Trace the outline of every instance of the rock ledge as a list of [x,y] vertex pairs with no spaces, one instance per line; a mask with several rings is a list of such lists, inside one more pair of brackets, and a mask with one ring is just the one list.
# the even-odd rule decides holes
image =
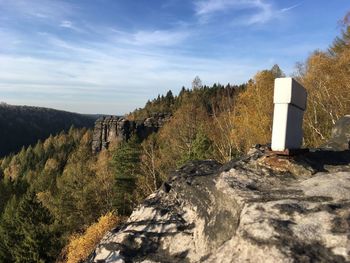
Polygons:
[[244,158],[222,165],[212,161],[198,161],[189,163],[172,174],[163,187],[146,199],[132,214],[126,224],[108,233],[98,245],[88,262],[350,262],[350,151],[315,150],[303,155],[292,158],[269,156],[263,147],[256,147]]

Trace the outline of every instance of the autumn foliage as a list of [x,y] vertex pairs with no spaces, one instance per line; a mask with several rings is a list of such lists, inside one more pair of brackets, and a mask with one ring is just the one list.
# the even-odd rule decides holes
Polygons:
[[350,113],[350,47],[335,56],[333,56],[326,52],[316,52],[308,58],[305,64],[305,72],[299,77],[308,92],[308,108],[306,113],[304,125],[305,133],[305,144],[308,146],[317,146],[323,144],[329,138],[332,127],[339,118]]
[[110,212],[100,217],[97,222],[88,227],[84,233],[80,235],[73,235],[71,238],[69,243],[67,247],[68,254],[67,255],[67,263],[76,263],[84,261],[91,254],[98,243],[107,231],[114,227],[119,222],[119,218],[114,214]]
[[261,144],[267,144],[270,140],[272,127],[273,105],[273,97],[274,79],[281,76],[276,76],[272,70],[265,70],[257,73],[253,80],[249,81],[246,90],[240,93],[237,98],[235,106],[236,106],[233,118],[234,127],[231,132],[232,139],[237,148],[240,153],[246,152],[252,145],[260,143]]

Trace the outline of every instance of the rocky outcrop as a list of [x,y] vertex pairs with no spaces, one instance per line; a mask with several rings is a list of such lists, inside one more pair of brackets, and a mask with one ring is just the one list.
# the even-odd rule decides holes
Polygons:
[[92,151],[95,153],[107,148],[111,142],[116,141],[126,141],[135,134],[142,140],[148,137],[152,133],[157,132],[170,117],[169,115],[159,114],[159,115],[145,119],[146,120],[132,121],[127,119],[123,117],[114,116],[104,117],[99,118],[95,123],[94,132],[93,131]]
[[332,137],[326,145],[325,147],[328,148],[336,150],[343,150],[350,149],[350,115],[346,115],[338,120],[332,130]]
[[331,149],[318,149],[293,157],[273,155],[265,147],[257,146],[243,158],[221,165],[214,161],[197,161],[189,163],[173,173],[158,191],[147,198],[132,214],[126,223],[106,234],[90,258],[88,262],[350,262],[350,150],[335,151]]

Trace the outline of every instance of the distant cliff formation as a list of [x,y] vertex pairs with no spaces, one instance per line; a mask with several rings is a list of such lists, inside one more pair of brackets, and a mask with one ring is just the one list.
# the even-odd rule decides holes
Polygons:
[[107,149],[110,143],[114,141],[126,141],[135,134],[142,140],[146,138],[151,134],[158,131],[163,125],[170,117],[170,115],[164,114],[160,114],[148,118],[144,120],[129,120],[124,117],[112,116],[99,118],[95,123],[94,131],[93,133],[92,150],[95,154],[103,149]]

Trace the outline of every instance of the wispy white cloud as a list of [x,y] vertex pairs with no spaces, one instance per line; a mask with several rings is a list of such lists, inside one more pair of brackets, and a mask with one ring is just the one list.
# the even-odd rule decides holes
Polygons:
[[72,22],[68,20],[65,20],[61,22],[60,26],[66,28],[73,28],[73,23]]
[[17,13],[23,17],[34,18],[45,20],[52,20],[61,19],[68,16],[72,15],[76,11],[77,7],[73,5],[66,2],[61,1],[41,0],[30,0],[32,1],[24,0],[13,0],[9,1],[5,1],[1,2],[1,7],[10,12]]
[[301,6],[301,3],[300,3],[287,7],[283,8],[279,11],[283,13],[291,10],[300,6]]
[[256,0],[258,1],[254,1],[254,9],[255,7],[258,11],[250,17],[247,18],[246,24],[248,25],[265,23],[275,18],[275,11],[273,8],[271,4],[262,1],[260,0]]
[[196,14],[202,22],[208,22],[210,18],[220,14],[223,12],[228,12],[229,10],[232,14],[233,20],[232,24],[237,25],[244,25],[263,24],[268,22],[279,17],[279,14],[293,9],[299,6],[300,4],[295,5],[278,10],[272,3],[267,0],[199,0],[195,2],[195,10]]
[[73,30],[80,33],[84,32],[86,31],[82,28],[80,28],[73,23],[72,21],[68,20],[64,20],[62,21],[61,22],[59,26],[60,26],[60,27],[68,29]]
[[138,31],[134,33],[118,32],[119,37],[119,41],[128,44],[137,45],[144,46],[142,45],[165,46],[172,46],[177,45],[181,43],[187,39],[190,35],[189,31],[185,30],[177,29],[172,30],[165,30],[143,31]]
[[200,16],[207,15],[217,12],[225,10],[242,4],[241,1],[236,2],[238,1],[228,0],[202,0],[195,2],[196,14]]

